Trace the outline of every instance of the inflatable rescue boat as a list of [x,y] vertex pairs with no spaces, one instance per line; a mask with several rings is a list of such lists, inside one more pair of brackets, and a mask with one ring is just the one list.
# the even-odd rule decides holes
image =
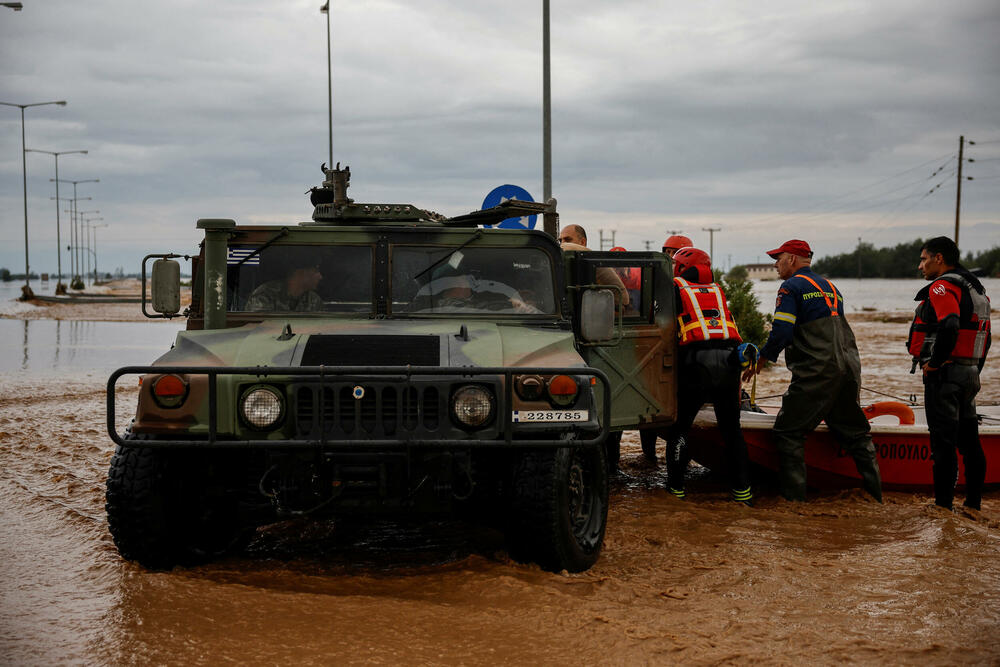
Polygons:
[[[933,492],[932,461],[929,434],[923,409],[896,401],[882,401],[863,408],[871,421],[871,436],[877,453],[884,490]],[[824,423],[806,439],[805,454],[808,484],[812,487],[825,490],[859,486],[860,480],[853,459],[842,450]],[[778,408],[765,408],[766,412],[741,411],[741,424],[750,462],[772,471],[778,471],[778,455],[772,439],[772,429]],[[724,450],[712,407],[707,405],[699,413],[687,437],[689,449],[694,460],[710,468],[721,464]],[[986,488],[1000,486],[1000,413],[993,408],[981,408],[980,437],[987,461]],[[958,487],[965,486],[963,466],[959,455]]]

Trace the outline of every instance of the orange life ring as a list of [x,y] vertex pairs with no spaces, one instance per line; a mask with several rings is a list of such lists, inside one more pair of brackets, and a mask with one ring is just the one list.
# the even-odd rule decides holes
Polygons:
[[863,412],[869,420],[882,415],[893,415],[899,418],[900,425],[911,425],[915,423],[914,414],[911,408],[903,402],[897,401],[881,401],[862,408]]

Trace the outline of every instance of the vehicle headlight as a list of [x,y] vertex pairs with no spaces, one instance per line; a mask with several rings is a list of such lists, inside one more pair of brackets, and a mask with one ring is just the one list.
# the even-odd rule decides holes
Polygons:
[[265,429],[271,427],[281,419],[283,411],[282,399],[277,390],[267,387],[256,387],[245,393],[240,406],[243,419],[250,425],[258,429]]
[[476,385],[468,385],[461,388],[454,393],[451,402],[452,412],[454,416],[461,424],[472,427],[481,426],[489,422],[493,415],[494,407],[494,399],[492,393],[484,387]]

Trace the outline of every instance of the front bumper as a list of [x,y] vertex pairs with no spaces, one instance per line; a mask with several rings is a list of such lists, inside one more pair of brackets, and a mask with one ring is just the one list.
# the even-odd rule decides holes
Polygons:
[[[109,378],[107,385],[107,428],[110,438],[120,446],[164,447],[193,446],[218,448],[319,449],[327,451],[366,451],[407,450],[413,447],[429,449],[588,446],[602,443],[607,434],[610,417],[610,387],[608,378],[602,370],[586,367],[464,367],[268,366],[238,367],[190,366],[130,366],[118,369]],[[277,378],[296,396],[305,389],[319,406],[327,389],[333,395],[347,383],[374,386],[380,389],[393,387],[399,397],[432,383],[434,379],[495,382],[497,389],[497,411],[492,428],[475,434],[463,432],[451,425],[448,413],[441,416],[447,427],[440,430],[429,429],[423,421],[409,428],[401,422],[390,438],[380,422],[377,429],[348,428],[348,423],[326,424],[321,406],[306,428],[296,428],[295,438],[240,438],[219,429],[219,376],[237,376],[251,382]],[[127,439],[117,432],[115,395],[117,382],[123,375],[176,374],[205,377],[207,381],[207,427],[203,433],[191,434],[172,432],[141,439]],[[604,386],[602,406],[591,405],[590,420],[586,422],[514,423],[512,416],[514,375],[559,374],[598,379]],[[380,407],[375,414],[376,423],[385,417]],[[360,414],[352,419],[355,427],[361,423]],[[588,392],[587,403],[592,403],[593,392]],[[290,418],[302,421],[301,415],[297,413]]]

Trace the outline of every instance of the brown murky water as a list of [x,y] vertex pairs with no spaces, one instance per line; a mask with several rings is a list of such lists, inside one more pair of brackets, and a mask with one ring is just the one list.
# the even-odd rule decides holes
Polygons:
[[[104,512],[104,482],[112,447],[104,431],[104,372],[0,372],[0,662],[5,664],[428,663],[803,663],[997,664],[1000,653],[1000,491],[987,494],[982,513],[954,514],[930,506],[928,496],[890,493],[881,506],[855,491],[814,497],[809,504],[786,504],[765,487],[755,508],[733,505],[707,475],[693,480],[688,502],[677,501],[663,491],[664,471],[642,459],[634,433],[623,442],[623,472],[613,483],[607,540],[601,560],[586,574],[553,574],[509,561],[498,534],[459,523],[361,526],[290,522],[263,530],[243,555],[202,567],[155,574],[120,559],[108,534]],[[858,318],[854,327],[864,342],[866,386],[903,395],[919,390],[919,380],[906,374],[896,329],[906,325]],[[983,378],[983,401],[1000,400],[997,363]],[[783,389],[783,369],[765,374],[759,395]],[[132,406],[131,389],[121,390],[120,406]],[[25,344],[24,359],[39,359]]]
[[676,501],[663,492],[663,471],[643,461],[635,438],[626,438],[622,474],[614,484],[605,551],[597,566],[582,575],[553,574],[508,560],[498,535],[459,524],[351,526],[284,524],[264,531],[244,555],[207,566],[156,574],[120,560],[108,534],[103,509],[104,477],[112,448],[103,431],[103,387],[94,380],[7,384],[0,407],[0,525],[3,572],[0,576],[0,654],[4,663],[270,663],[389,662],[450,663],[537,662],[556,664],[661,662],[793,662],[996,663],[1000,643],[1000,493],[988,494],[982,515],[964,516],[928,507],[928,497],[893,493],[881,507],[857,492],[820,497],[805,505],[791,505],[766,494],[754,509],[732,505],[708,479],[694,481],[689,502]]

